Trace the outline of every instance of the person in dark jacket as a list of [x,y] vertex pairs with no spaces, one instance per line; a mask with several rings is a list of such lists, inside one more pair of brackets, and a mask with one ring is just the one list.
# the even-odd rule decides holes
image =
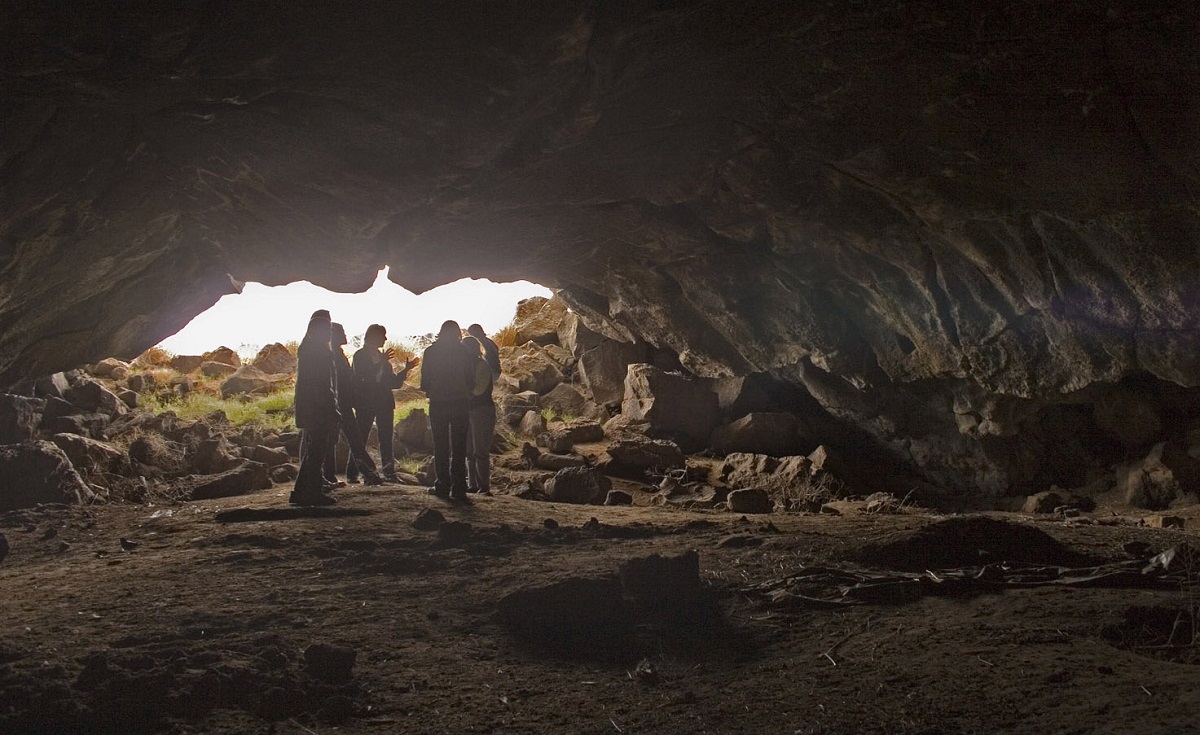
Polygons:
[[[337,406],[341,417],[339,423],[342,435],[346,438],[350,453],[346,474],[347,482],[357,482],[360,472],[367,485],[380,485],[384,483],[376,470],[375,465],[367,450],[355,413],[357,380],[342,348],[348,342],[342,324],[332,323],[331,347],[336,383]],[[336,483],[336,442],[332,442],[326,455],[323,468],[325,481]]]
[[469,406],[469,427],[466,456],[468,492],[490,494],[490,453],[494,438],[496,419],[496,408],[492,397],[493,381],[493,372],[485,357],[484,346],[473,335],[462,339],[468,352],[474,354],[474,378]]
[[484,352],[484,357],[491,370],[493,381],[499,378],[501,374],[501,365],[499,355],[499,348],[495,342],[486,335],[481,325],[477,323],[470,325],[467,329],[468,335],[475,338],[481,345]]
[[301,433],[300,468],[289,502],[301,505],[331,505],[337,501],[325,490],[322,474],[322,463],[336,433],[339,417],[336,400],[332,354],[330,349],[331,325],[328,313],[318,311],[311,317],[305,336],[297,350],[297,373],[295,395],[295,422]]
[[398,374],[394,372],[391,363],[394,353],[391,349],[383,350],[386,340],[386,329],[380,324],[371,324],[365,333],[363,347],[356,352],[353,359],[353,370],[357,383],[356,406],[360,433],[364,440],[368,437],[372,424],[376,425],[380,456],[380,466],[382,477],[389,482],[398,482],[394,464],[393,431],[395,402],[392,390],[401,387],[406,379],[409,371],[418,361],[409,360]]
[[437,340],[426,349],[423,356],[420,388],[429,399],[429,419],[433,436],[436,481],[430,492],[437,496],[467,503],[466,448],[469,425],[469,407],[474,380],[474,367],[477,357],[468,352],[462,343],[460,326],[454,321],[447,321],[442,324]]

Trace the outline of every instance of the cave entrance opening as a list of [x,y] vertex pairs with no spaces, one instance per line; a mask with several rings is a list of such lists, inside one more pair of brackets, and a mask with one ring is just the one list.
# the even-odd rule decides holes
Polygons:
[[265,344],[297,342],[302,338],[311,312],[318,309],[329,309],[334,321],[343,324],[352,349],[358,347],[369,324],[383,324],[391,342],[414,350],[448,319],[456,320],[463,328],[478,322],[488,334],[496,334],[512,321],[518,301],[535,296],[551,296],[549,288],[527,281],[499,283],[483,279],[462,279],[417,295],[389,280],[387,267],[380,271],[371,287],[362,293],[337,293],[305,281],[274,287],[252,282],[246,284],[240,293],[227,295],[157,346],[173,354],[201,354],[225,345],[249,359]]

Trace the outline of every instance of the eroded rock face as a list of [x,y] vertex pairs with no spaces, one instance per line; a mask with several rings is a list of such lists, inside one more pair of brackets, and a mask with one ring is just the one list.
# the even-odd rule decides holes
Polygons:
[[1199,142],[1194,114],[1200,102],[1200,13],[1193,2],[1048,2],[1017,6],[995,0],[942,4],[587,2],[521,3],[501,10],[489,3],[384,3],[350,14],[333,4],[280,5],[253,0],[219,8],[208,3],[36,4],[12,10],[0,28],[6,58],[0,106],[0,382],[10,383],[111,355],[132,358],[248,279],[274,284],[305,278],[336,289],[365,289],[385,262],[396,281],[418,291],[464,276],[533,280],[556,288],[588,327],[608,338],[668,349],[701,378],[764,373],[807,389],[833,415],[859,428],[945,487],[967,482],[996,493],[1036,475],[990,445],[1024,435],[1039,411],[1073,393],[1138,372],[1181,386],[1200,386]]

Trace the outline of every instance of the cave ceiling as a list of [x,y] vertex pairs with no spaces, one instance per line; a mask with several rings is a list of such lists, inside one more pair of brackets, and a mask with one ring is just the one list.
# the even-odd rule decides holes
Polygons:
[[246,2],[2,3],[0,78],[0,377],[9,382],[109,355],[130,357],[176,331],[242,280],[278,284],[304,279],[338,290],[364,290],[384,264],[395,281],[418,292],[465,276],[532,280],[555,288],[584,317],[613,336],[637,337],[680,354],[684,366],[705,377],[764,371],[862,392],[943,383],[987,395],[1044,399],[1141,371],[1181,385],[1200,385],[1200,114],[1200,12],[1193,2],[620,2],[294,3]]

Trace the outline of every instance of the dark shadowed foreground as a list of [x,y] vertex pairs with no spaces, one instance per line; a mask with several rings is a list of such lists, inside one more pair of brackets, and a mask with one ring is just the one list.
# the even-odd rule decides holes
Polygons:
[[[1197,707],[1196,595],[1172,584],[1050,585],[1031,588],[959,585],[952,593],[927,581],[895,594],[873,582],[846,596],[847,580],[894,580],[919,561],[997,569],[1002,555],[1020,547],[1028,564],[1120,564],[1173,547],[1195,535],[1084,520],[1035,522],[1017,516],[940,520],[924,513],[742,516],[639,507],[619,508],[534,504],[507,497],[481,498],[470,508],[445,506],[414,487],[344,489],[335,509],[289,510],[283,488],[247,499],[148,507],[115,505],[9,513],[0,526],[12,549],[0,567],[0,731],[28,733],[244,732],[249,733],[776,733],[1193,732]],[[664,559],[628,563],[656,553]]]

